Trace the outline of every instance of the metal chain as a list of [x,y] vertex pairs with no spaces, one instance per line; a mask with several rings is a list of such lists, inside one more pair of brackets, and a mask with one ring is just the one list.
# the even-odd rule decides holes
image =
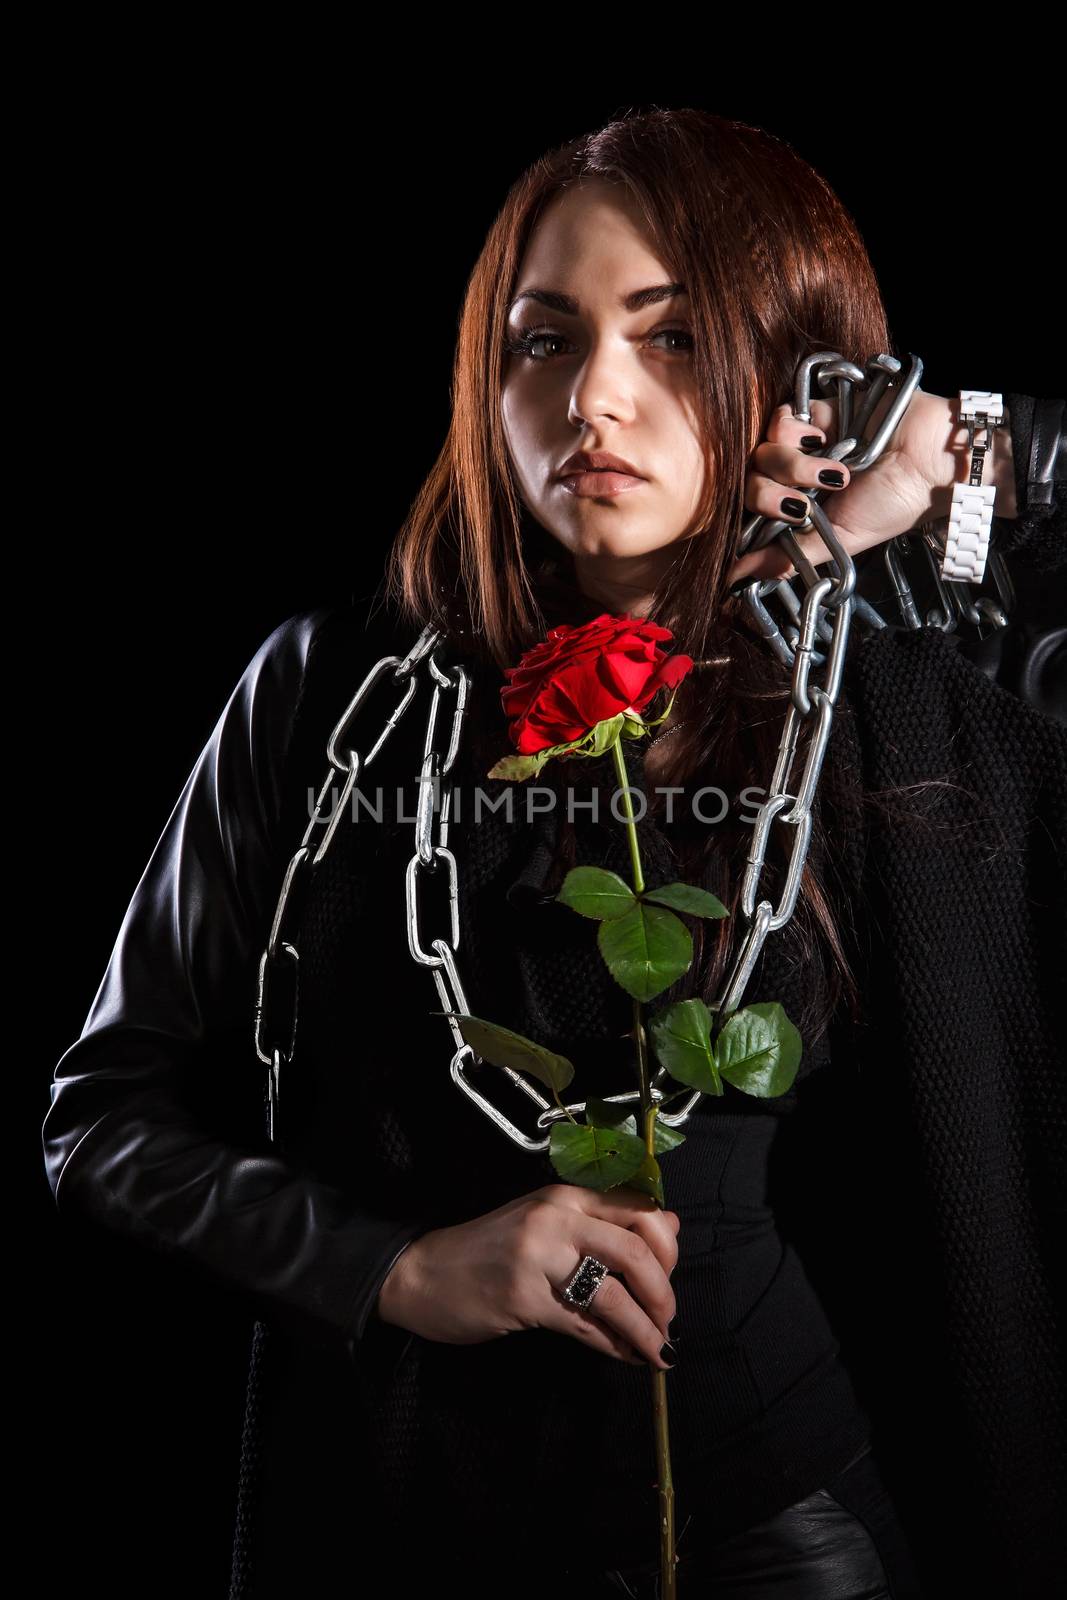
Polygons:
[[[470,1014],[456,960],[460,945],[457,861],[447,846],[452,786],[444,783],[456,762],[471,680],[464,666],[453,662],[451,676],[438,658],[446,643],[445,632],[428,625],[406,656],[387,655],[372,665],[327,741],[329,767],[306,832],[286,869],[267,946],[260,957],[255,1015],[255,1049],[269,1071],[270,1139],[275,1141],[284,1070],[292,1062],[297,1032],[299,956],[291,935],[309,882],[328,852],[361,773],[369,767],[411,703],[421,674],[432,683],[415,818],[415,847],[405,874],[408,944],[414,963],[431,971],[444,1011]],[[767,935],[784,927],[794,912],[811,835],[812,808],[840,687],[853,610],[873,629],[888,624],[871,604],[855,594],[856,569],[816,496],[808,490],[812,515],[802,526],[756,515],[742,530],[736,555],[780,539],[806,589],[798,598],[789,579],[751,580],[740,590],[760,632],[791,673],[790,702],[767,798],[758,810],[740,892],[745,933],[714,1007],[721,1018],[737,1009]],[[821,387],[835,386],[842,436],[829,453],[856,474],[876,462],[903,415],[922,374],[922,361],[917,356],[873,439],[861,435],[884,389],[899,373],[901,363],[887,354],[874,357],[864,371],[835,352],[820,352],[801,361],[796,373],[794,416],[810,422],[810,384],[816,368]],[[451,1016],[445,1018],[455,1046],[449,1067],[454,1082],[512,1141],[531,1154],[547,1151],[552,1122],[585,1109],[584,1099],[562,1109],[517,1071],[498,1067],[535,1106],[537,1136],[524,1132],[473,1083],[468,1069],[483,1065]],[[922,526],[920,547],[934,573],[941,608],[928,614],[927,622],[950,630],[960,618],[1002,626],[1014,597],[1002,558],[991,552],[990,569],[1000,596],[971,598],[975,586],[939,577],[936,534]],[[357,719],[372,688],[385,673],[404,693],[365,757],[353,742]],[[450,912],[448,934],[429,938],[421,920],[419,884],[445,871]],[[776,904],[760,890],[774,824],[793,830],[784,882]],[[887,546],[885,557],[901,617],[912,628],[923,625],[901,562],[911,538]],[[795,538],[813,525],[830,553],[832,576],[820,576]],[[813,730],[802,770],[792,785],[792,769],[803,723],[811,721]],[[659,1120],[673,1127],[684,1123],[703,1093],[695,1090],[678,1111],[659,1113]],[[443,700],[453,706],[444,752],[436,730]],[[667,1071],[661,1066],[650,1082],[654,1100],[664,1100]],[[639,1088],[602,1097],[616,1104],[639,1100]],[[339,775],[344,779],[340,801],[327,813],[327,800]],[[786,612],[780,628],[764,602],[772,597]],[[868,391],[853,421],[853,387]],[[814,665],[824,667],[821,683],[811,679]]]
[[[374,663],[353,696],[327,742],[328,773],[319,791],[311,820],[285,872],[268,942],[260,957],[255,1012],[255,1048],[258,1056],[269,1068],[270,1141],[277,1140],[277,1116],[281,1098],[282,1068],[291,1062],[295,1047],[298,1012],[298,951],[287,933],[297,924],[309,881],[329,850],[361,772],[371,765],[408,707],[417,688],[415,668],[432,649],[441,635],[428,626],[405,657],[387,655]],[[374,684],[390,668],[392,682],[405,684],[404,693],[365,758],[348,740],[352,726]],[[344,779],[341,800],[327,813],[327,800],[339,772]],[[287,985],[281,1005],[275,988],[279,979]]]

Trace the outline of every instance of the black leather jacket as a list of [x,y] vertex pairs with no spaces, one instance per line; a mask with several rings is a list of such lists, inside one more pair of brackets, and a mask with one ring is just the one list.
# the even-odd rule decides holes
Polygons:
[[225,1122],[227,1113],[210,1114],[241,1093],[256,1109],[262,1103],[249,1074],[259,955],[266,941],[286,864],[297,842],[279,838],[282,759],[312,637],[326,608],[296,614],[273,631],[245,669],[188,778],[129,904],[104,976],[80,1036],[57,1064],[42,1136],[47,1173],[60,1215],[73,1211],[184,1260],[302,1336],[333,1345],[360,1336],[382,1280],[400,1248],[418,1231],[411,1224],[361,1214],[341,1192],[290,1166],[281,1155],[239,1143],[210,1127]]
[[[351,1198],[251,1140],[240,1142],[207,1107],[256,1094],[250,1068],[266,1077],[250,1046],[258,969],[286,864],[297,841],[280,837],[284,752],[312,638],[328,607],[293,615],[270,634],[243,672],[174,807],[129,904],[105,973],[82,1031],[57,1064],[42,1135],[46,1171],[60,1214],[79,1213],[187,1264],[304,1338],[349,1349],[365,1335],[382,1281],[400,1252],[426,1225],[376,1216],[355,1208]],[[1067,626],[1032,628],[1021,618],[985,639],[961,644],[982,667],[1024,698],[1048,710],[1062,703]],[[1062,400],[1037,405],[1039,428],[1021,435],[1014,411],[1012,432],[1021,497],[1048,475],[1063,476]],[[382,651],[368,648],[368,666]]]

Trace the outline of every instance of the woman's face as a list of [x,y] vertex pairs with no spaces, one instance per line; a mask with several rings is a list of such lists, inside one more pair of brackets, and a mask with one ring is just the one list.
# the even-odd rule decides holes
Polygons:
[[[536,520],[573,554],[579,587],[621,613],[643,614],[656,583],[693,527],[706,472],[697,427],[692,353],[694,338],[687,294],[670,291],[673,276],[655,252],[637,210],[626,191],[601,179],[586,179],[557,195],[538,221],[522,260],[508,317],[508,343],[522,342],[523,350],[510,349],[504,363],[502,411],[506,440],[522,499]],[[612,453],[630,465],[638,477],[574,472],[566,462],[577,451]],[[661,290],[638,303],[637,291]]]

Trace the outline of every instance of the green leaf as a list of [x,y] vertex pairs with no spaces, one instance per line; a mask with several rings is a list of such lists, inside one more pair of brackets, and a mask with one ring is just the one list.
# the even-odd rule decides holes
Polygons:
[[488,772],[487,776],[504,780],[522,782],[538,773],[549,759],[573,751],[581,741],[574,741],[568,744],[562,744],[527,755],[514,754],[505,756],[498,760]]
[[547,756],[547,752],[539,752],[531,756],[511,755],[500,758],[487,772],[488,777],[501,780],[522,782],[539,772]]
[[586,757],[592,758],[600,756],[615,743],[625,718],[621,713],[598,724],[575,740],[559,744],[528,755],[513,754],[504,756],[488,771],[487,776],[504,780],[521,782],[538,773],[548,760],[563,756]]
[[729,915],[728,909],[712,894],[698,887],[682,882],[676,882],[643,892],[643,899],[665,905],[677,911],[710,918],[723,918]]
[[556,898],[584,916],[599,920],[613,919],[623,915],[634,907],[636,900],[632,890],[617,873],[593,866],[578,866],[569,871]]
[[802,1053],[801,1036],[778,1001],[754,1004],[732,1014],[723,1025],[716,1040],[716,1055],[721,1076],[746,1093],[763,1098],[773,1097],[785,1093],[793,1083]]
[[672,693],[668,702],[664,710],[660,716],[654,719],[646,719],[645,724],[646,728],[651,728],[657,726],[666,720],[669,716],[673,707],[677,692],[677,687]]
[[[674,1128],[663,1124],[657,1116],[654,1126],[654,1154],[658,1155],[675,1148],[685,1141],[685,1135]],[[640,1137],[636,1115],[631,1115],[619,1126]]]
[[436,1014],[454,1017],[465,1041],[479,1056],[495,1065],[529,1073],[558,1094],[573,1080],[575,1068],[568,1059],[549,1050],[516,1032],[474,1016],[449,1012],[430,1012]]
[[680,1082],[708,1094],[723,1095],[715,1049],[711,1043],[712,1014],[702,998],[693,998],[678,1002],[666,1008],[651,1019],[648,1029],[655,1055],[671,1076]]
[[589,749],[583,749],[581,753],[597,758],[613,747],[619,737],[627,719],[625,713],[619,713],[594,725],[587,737]]
[[646,1164],[648,1153],[642,1140],[617,1130],[559,1121],[553,1124],[550,1133],[549,1156],[554,1169],[564,1181],[604,1192],[632,1179]]
[[626,1181],[624,1186],[652,1196],[662,1208],[665,1201],[661,1170],[657,1161],[646,1152],[645,1160],[636,1174]]
[[667,988],[689,969],[692,959],[692,938],[687,928],[672,912],[639,902],[623,916],[601,922],[597,936],[598,945],[603,959],[616,982],[636,1000],[647,1002]]
[[[585,1102],[585,1115],[587,1123],[600,1127],[608,1127],[627,1132],[641,1138],[644,1144],[643,1134],[639,1134],[636,1113],[627,1112],[625,1103],[604,1100],[590,1095]],[[657,1116],[654,1126],[654,1154],[658,1155],[685,1142],[685,1135],[661,1122]]]
[[636,1132],[633,1115],[628,1112],[626,1103],[610,1101],[591,1095],[585,1100],[585,1115],[587,1123],[598,1127],[611,1128],[625,1127],[629,1122],[632,1131]]

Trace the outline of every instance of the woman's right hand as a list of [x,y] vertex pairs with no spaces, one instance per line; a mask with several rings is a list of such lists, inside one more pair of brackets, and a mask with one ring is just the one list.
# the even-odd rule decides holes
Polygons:
[[[678,1259],[679,1216],[625,1185],[603,1193],[572,1184],[549,1184],[465,1223],[430,1230],[414,1240],[399,1257],[380,1287],[376,1308],[379,1318],[435,1341],[457,1344],[478,1343],[532,1327],[545,1327],[565,1334],[618,1359],[668,1368],[659,1353],[677,1306],[669,1279]],[[604,1277],[587,1312],[569,1304],[560,1293],[588,1253],[625,1278]]]

